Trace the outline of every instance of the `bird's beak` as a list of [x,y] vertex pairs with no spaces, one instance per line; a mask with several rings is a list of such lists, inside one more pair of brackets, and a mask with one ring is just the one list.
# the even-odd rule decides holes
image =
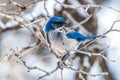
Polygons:
[[72,23],[68,22],[65,22],[64,25],[67,26],[72,26]]
[[64,22],[64,24],[67,24],[69,22]]

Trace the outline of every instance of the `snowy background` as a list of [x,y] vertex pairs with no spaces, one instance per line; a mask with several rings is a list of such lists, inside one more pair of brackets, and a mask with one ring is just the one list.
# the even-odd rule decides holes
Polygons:
[[[33,43],[37,41],[37,40],[33,34],[25,27],[19,29],[19,25],[15,20],[2,15],[3,13],[14,17],[18,16],[22,16],[26,21],[31,22],[38,19],[43,18],[48,15],[45,9],[45,5],[49,14],[51,17],[56,15],[65,17],[65,18],[69,23],[70,21],[69,16],[65,11],[69,12],[70,14],[74,16],[75,20],[79,22],[87,18],[88,14],[86,13],[84,8],[80,8],[79,10],[73,10],[64,8],[62,5],[53,0],[47,0],[45,4],[43,1],[38,0],[34,3],[33,3],[32,7],[29,8],[24,11],[23,9],[23,11],[13,3],[7,6],[6,4],[4,7],[4,3],[8,4],[6,3],[10,0],[0,0],[0,80],[36,80],[37,78],[45,74],[41,71],[35,70],[31,70],[29,73],[26,68],[21,62],[17,63],[16,61],[19,61],[19,59],[15,57],[7,57],[10,56],[14,53],[10,50],[11,48],[16,51],[15,52],[19,53],[18,52],[17,48],[20,49],[28,46]],[[120,76],[119,78],[120,72],[120,48],[120,36],[119,38],[120,32],[114,32],[116,31],[106,34],[107,38],[99,40],[97,41],[100,45],[100,49],[106,48],[104,47],[108,45],[110,46],[108,47],[106,53],[105,53],[107,58],[111,60],[115,60],[115,62],[106,61],[103,59],[96,59],[95,57],[89,58],[88,56],[76,57],[74,61],[75,66],[73,67],[87,71],[88,69],[88,73],[93,74],[101,73],[106,71],[109,72],[109,76],[104,76],[100,75],[95,77],[87,75],[89,76],[82,75],[84,76],[86,80],[120,80]],[[105,0],[100,1],[96,0],[69,0],[63,1],[65,0],[60,0],[61,4],[62,3],[78,6],[76,5],[87,4],[94,4],[94,5],[98,4],[103,6],[94,10],[94,7],[93,10],[94,15],[92,19],[85,24],[79,26],[83,26],[87,28],[90,33],[95,34],[101,34],[108,30],[112,25],[114,21],[119,20],[120,18],[120,11],[115,11],[120,9],[120,1],[118,0]],[[55,55],[51,53],[48,49],[35,47],[34,49],[29,49],[22,54],[22,58],[24,59],[28,66],[37,66],[44,70],[48,71],[48,72],[54,69],[57,65],[58,60],[55,56]],[[73,71],[68,69],[64,69],[63,72],[63,80],[79,80],[79,75],[77,74]],[[45,77],[40,80],[61,80],[61,71],[59,68],[56,72],[50,75]],[[14,0],[22,5],[28,4],[34,0]],[[43,29],[44,29],[45,22],[44,18],[41,22],[41,20],[36,23],[34,23]],[[114,26],[114,29],[119,29],[120,31],[120,22],[116,22]],[[10,12],[15,12],[20,14],[11,15]],[[115,9],[117,10],[115,10],[114,10],[108,7],[111,7]],[[74,26],[76,23],[72,20]],[[11,27],[16,27],[17,25],[18,27],[14,29],[14,28]],[[14,4],[12,7],[10,5]],[[11,30],[7,28],[12,28]],[[93,32],[92,30],[88,28],[92,28]],[[82,62],[83,61],[82,65],[80,62]],[[91,66],[92,61],[93,63]]]

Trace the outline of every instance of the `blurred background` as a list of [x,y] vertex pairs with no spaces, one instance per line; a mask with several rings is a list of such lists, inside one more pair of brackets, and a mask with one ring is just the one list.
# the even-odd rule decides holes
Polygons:
[[[48,17],[56,16],[60,16],[64,17],[66,21],[71,24],[65,25],[68,26],[73,26],[74,29],[83,33],[86,35],[91,35],[93,34],[100,35],[104,33],[108,30],[109,30],[112,25],[114,21],[119,20],[120,16],[120,4],[119,6],[120,2],[119,0],[59,0],[45,0],[0,0],[0,80],[36,80],[41,76],[45,74],[45,73],[40,70],[38,70],[34,69],[29,72],[26,66],[32,67],[36,66],[48,72],[53,70],[56,68],[58,60],[57,58],[46,46],[44,38],[44,27],[48,19]],[[81,44],[80,49],[83,51],[94,52],[98,53],[103,50],[106,49],[106,52],[104,53],[105,57],[106,57],[111,60],[115,60],[115,62],[113,62],[105,60],[101,57],[97,56],[93,56],[89,57],[89,56],[78,53],[76,53],[73,59],[74,68],[82,70],[87,72],[91,74],[98,74],[104,72],[108,72],[109,74],[107,75],[93,76],[82,74],[77,73],[69,69],[63,69],[63,80],[120,80],[120,76],[119,78],[120,72],[120,44],[120,36],[119,38],[120,33],[116,31],[112,31],[107,34],[106,33],[107,38],[100,38],[95,41],[86,47],[82,49],[81,49],[82,45]],[[41,79],[42,80],[62,80],[61,77],[61,71],[59,68],[57,71]],[[120,30],[120,22],[116,22],[113,28],[114,29]],[[20,58],[14,55],[19,53],[20,57]],[[27,63],[25,64],[21,61],[21,58]],[[109,46],[109,48],[105,49],[107,48],[105,47]],[[66,4],[70,6],[63,5]],[[81,78],[81,76],[83,77],[85,78]]]

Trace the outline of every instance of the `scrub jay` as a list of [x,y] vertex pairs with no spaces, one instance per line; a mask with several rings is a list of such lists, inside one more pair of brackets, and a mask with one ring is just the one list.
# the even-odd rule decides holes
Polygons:
[[100,37],[95,35],[87,36],[86,36],[80,33],[81,32],[74,31],[69,29],[69,30],[63,26],[66,24],[65,19],[61,17],[56,16],[51,18],[50,18],[45,27],[45,32],[47,36],[48,40],[48,41],[54,49],[55,49],[61,53],[64,54],[67,52],[65,51],[74,50],[81,44],[79,43],[81,43],[85,41],[86,40],[91,39],[95,39],[96,37]]

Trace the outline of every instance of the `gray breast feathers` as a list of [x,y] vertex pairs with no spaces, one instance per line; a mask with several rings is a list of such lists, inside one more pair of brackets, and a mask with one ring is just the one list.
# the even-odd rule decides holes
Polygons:
[[54,31],[50,31],[48,37],[52,47],[53,47],[60,52],[64,53],[65,52],[69,50],[74,50],[77,46],[78,42],[76,40],[72,39],[68,39],[64,33],[58,33],[57,31],[53,30]]

